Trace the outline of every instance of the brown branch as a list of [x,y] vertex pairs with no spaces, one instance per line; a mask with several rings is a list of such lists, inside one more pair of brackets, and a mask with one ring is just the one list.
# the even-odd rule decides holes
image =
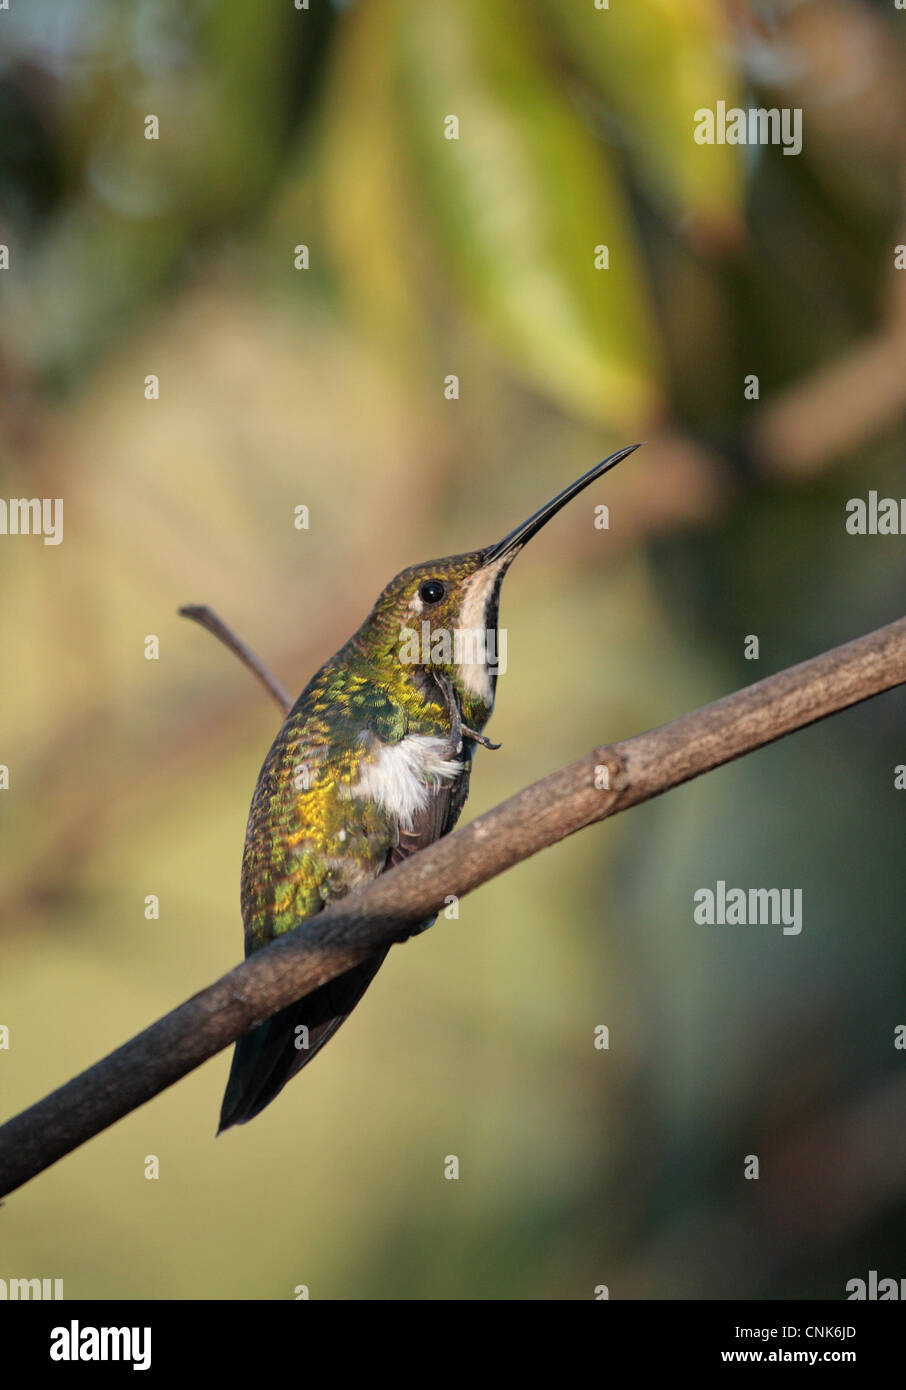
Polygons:
[[453,834],[441,840],[253,956],[61,1088],[0,1127],[0,1195],[8,1193],[170,1085],[274,1013],[351,966],[443,907],[447,894],[463,896],[506,869],[588,825],[662,793],[731,760],[906,681],[906,618],[771,677],[662,727],[610,747],[602,747],[537,782]]
[[285,715],[292,707],[292,700],[282,685],[251,649],[217,613],[207,605],[184,605],[178,610],[179,614],[196,622],[219,640],[255,675],[281,708]]

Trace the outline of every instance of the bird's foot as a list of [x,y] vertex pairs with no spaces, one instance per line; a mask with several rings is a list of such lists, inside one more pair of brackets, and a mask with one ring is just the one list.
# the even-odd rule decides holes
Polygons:
[[500,743],[495,743],[482,734],[478,733],[462,724],[462,735],[474,741],[484,748],[493,751],[499,750],[502,746]]
[[433,671],[433,677],[443,696],[446,704],[451,725],[449,742],[445,750],[446,756],[450,758],[458,757],[463,752],[463,729],[460,709],[451,682],[441,672]]
[[447,750],[447,755],[452,757],[459,756],[463,749],[463,738],[467,738],[490,750],[498,750],[502,745],[494,743],[484,735],[477,732],[462,723],[460,707],[451,683],[444,674],[434,671],[433,676],[435,681],[444,697],[451,723],[450,739]]

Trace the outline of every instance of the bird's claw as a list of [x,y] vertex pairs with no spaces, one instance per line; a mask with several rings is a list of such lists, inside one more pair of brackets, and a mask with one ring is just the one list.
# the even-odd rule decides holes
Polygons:
[[473,730],[462,723],[461,713],[452,684],[446,676],[436,671],[432,673],[435,681],[444,697],[451,723],[451,732],[447,755],[457,757],[463,752],[463,739],[468,738],[487,749],[497,751],[502,745],[493,742],[485,736]]
[[471,729],[462,724],[462,735],[474,741],[484,748],[493,751],[499,750],[502,746],[500,743],[495,743],[485,736]]

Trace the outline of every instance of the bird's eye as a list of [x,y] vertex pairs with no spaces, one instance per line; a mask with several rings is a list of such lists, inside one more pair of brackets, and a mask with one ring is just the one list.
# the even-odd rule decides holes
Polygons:
[[419,591],[419,596],[425,604],[433,605],[440,601],[443,597],[445,593],[445,585],[440,581],[436,579],[425,580],[420,586]]

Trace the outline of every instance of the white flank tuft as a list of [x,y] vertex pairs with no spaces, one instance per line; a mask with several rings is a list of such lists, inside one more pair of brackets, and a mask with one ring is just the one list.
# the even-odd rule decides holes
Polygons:
[[350,789],[350,796],[361,797],[376,803],[396,818],[403,829],[411,831],[415,815],[427,806],[429,795],[445,780],[452,780],[464,770],[462,761],[445,756],[446,742],[440,737],[425,735],[408,735],[395,744],[384,744],[366,733],[365,738],[375,751],[370,750],[361,763],[358,781]]

